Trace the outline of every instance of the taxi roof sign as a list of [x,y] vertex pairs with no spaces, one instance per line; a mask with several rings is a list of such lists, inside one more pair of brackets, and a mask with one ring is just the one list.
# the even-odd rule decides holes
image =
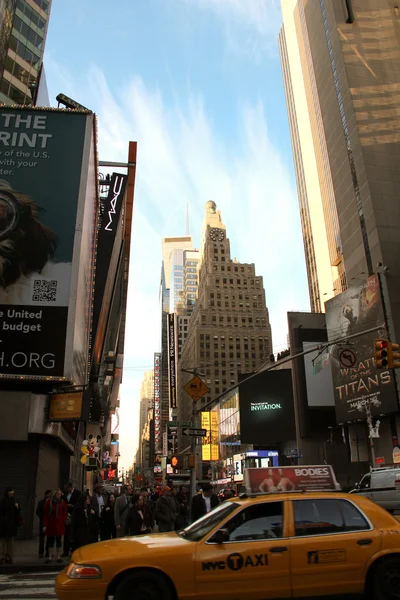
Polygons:
[[252,495],[256,494],[310,491],[338,491],[341,489],[331,465],[299,465],[290,467],[252,468],[244,469],[244,486],[246,487],[247,493]]

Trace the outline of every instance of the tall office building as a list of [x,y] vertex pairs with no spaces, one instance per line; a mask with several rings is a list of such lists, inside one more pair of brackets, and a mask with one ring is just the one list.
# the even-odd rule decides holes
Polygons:
[[183,309],[178,313],[177,322],[178,337],[177,341],[178,358],[180,358],[183,345],[185,342],[187,335],[190,318],[193,312],[197,297],[198,281],[198,274],[199,254],[199,250],[186,250],[183,258],[184,266],[184,274]]
[[282,0],[283,24],[279,40],[298,189],[312,310],[321,311],[327,299],[372,274],[379,264],[388,269],[387,283],[395,329],[400,339],[400,213],[398,203],[400,192],[400,61],[400,13],[397,1],[389,0]]
[[169,381],[169,377],[168,368],[169,364],[168,353],[168,314],[177,312],[182,310],[184,301],[184,251],[192,249],[192,238],[189,234],[185,236],[167,237],[162,239],[162,258],[163,256],[161,277],[160,296],[162,312],[161,317],[161,367],[160,390],[160,424],[162,433],[166,432],[166,426],[170,416]]
[[183,346],[178,368],[178,420],[191,421],[192,402],[182,387],[191,376],[180,369],[191,371],[198,368],[210,390],[209,394],[197,403],[199,408],[238,382],[239,374],[252,372],[268,361],[272,352],[271,330],[262,277],[255,275],[255,264],[242,264],[230,259],[230,244],[222,218],[213,201],[207,202],[200,247],[198,272],[199,280],[196,303],[188,325],[187,339]]
[[30,105],[35,95],[35,85],[39,85],[39,78],[41,71],[51,4],[51,0],[0,0],[0,102],[7,104],[13,104]]

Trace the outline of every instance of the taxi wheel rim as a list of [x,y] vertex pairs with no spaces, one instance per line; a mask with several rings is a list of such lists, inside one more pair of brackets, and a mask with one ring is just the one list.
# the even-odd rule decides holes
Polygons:
[[385,594],[388,600],[395,600],[400,599],[400,573],[399,569],[392,568],[387,570],[384,574],[382,578],[381,584],[382,590]]

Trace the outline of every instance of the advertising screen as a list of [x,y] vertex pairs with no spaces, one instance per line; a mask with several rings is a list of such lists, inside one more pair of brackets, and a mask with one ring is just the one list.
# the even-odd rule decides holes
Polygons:
[[385,324],[379,279],[378,275],[373,275],[360,286],[351,288],[325,303],[326,321],[329,341],[340,340],[330,348],[330,356],[335,396],[336,419],[340,423],[366,417],[366,405],[370,407],[372,416],[396,412],[398,408],[393,378],[390,370],[376,369],[374,357],[374,339],[386,336],[385,330],[372,332],[353,339],[345,344],[339,339]]
[[[317,350],[304,356],[304,362],[307,393],[307,402],[309,407],[335,406],[332,378],[332,373],[330,363],[330,357],[328,348],[323,350]],[[303,342],[303,351],[307,351],[318,346],[324,346],[319,342]]]
[[239,389],[240,419],[240,435],[242,444],[266,445],[271,443],[291,440],[295,438],[294,408],[291,371],[286,369],[261,373],[257,376],[240,384]]
[[87,128],[88,115],[54,110],[26,110],[3,106],[0,112],[0,375],[45,378],[63,378],[69,304],[71,300],[71,278],[77,216],[81,185],[82,164]]

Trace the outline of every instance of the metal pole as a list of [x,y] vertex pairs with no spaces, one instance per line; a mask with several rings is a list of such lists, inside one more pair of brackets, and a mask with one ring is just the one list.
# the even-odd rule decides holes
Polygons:
[[[192,440],[191,444],[192,448],[192,454],[194,458],[194,463],[190,473],[190,495],[191,501],[195,496],[197,492],[196,485],[196,468],[198,463],[197,458],[197,450],[196,437],[192,435]],[[192,426],[196,428],[197,414],[195,408],[195,403],[193,400],[192,409]],[[192,501],[191,504],[192,507]]]
[[126,163],[120,162],[102,161],[98,161],[100,162],[98,163],[100,167],[110,167],[127,168],[136,166],[136,162],[130,162]]
[[354,334],[328,342],[320,344],[308,350],[285,357],[285,358],[275,362],[271,366],[269,363],[265,363],[255,372],[217,396],[202,407],[198,412],[202,412],[232,391],[240,387],[244,383],[258,376],[260,373],[269,371],[275,369],[276,367],[311,353],[334,345],[343,343],[352,339],[360,337],[363,335],[384,329],[386,331],[386,325],[382,323],[382,325]]

